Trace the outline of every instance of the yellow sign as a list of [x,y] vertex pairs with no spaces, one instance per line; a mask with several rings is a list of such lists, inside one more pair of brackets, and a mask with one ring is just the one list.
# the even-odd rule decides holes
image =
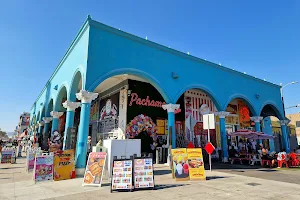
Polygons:
[[75,150],[65,150],[63,151],[56,151],[54,154],[54,180],[57,181],[62,180],[71,179],[76,177],[75,170],[74,151]]
[[173,168],[172,166],[173,171],[172,174],[173,174],[176,180],[176,181],[180,181],[189,180],[189,175],[188,160],[188,156],[185,148],[181,148],[177,149],[171,149],[172,155]]
[[190,180],[206,180],[205,170],[204,165],[203,157],[201,148],[188,148],[187,150],[188,158],[189,172]]

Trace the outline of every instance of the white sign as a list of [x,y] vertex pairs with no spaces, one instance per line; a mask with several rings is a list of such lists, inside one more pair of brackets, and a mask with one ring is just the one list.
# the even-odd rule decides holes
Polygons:
[[119,107],[119,119],[118,123],[119,131],[118,129],[119,133],[118,138],[121,139],[125,139],[126,126],[127,122],[126,120],[127,118],[127,109],[128,93],[127,95],[128,90],[126,89],[122,89],[124,90],[120,90]]
[[205,115],[210,113],[210,109],[207,104],[202,104],[199,110],[201,115]]
[[215,129],[215,119],[214,114],[205,114],[207,115],[203,115],[203,129],[207,130],[208,129]]

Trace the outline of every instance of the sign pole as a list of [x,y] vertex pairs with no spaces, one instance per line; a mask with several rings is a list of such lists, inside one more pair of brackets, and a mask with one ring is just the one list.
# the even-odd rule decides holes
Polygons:
[[[210,130],[209,123],[210,125],[209,120],[209,116],[208,118],[208,141],[210,144]],[[209,165],[210,171],[212,171],[211,166],[211,154],[209,154]]]

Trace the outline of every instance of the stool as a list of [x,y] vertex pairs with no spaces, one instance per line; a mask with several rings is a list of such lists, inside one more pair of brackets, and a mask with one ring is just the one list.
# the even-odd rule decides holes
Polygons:
[[271,166],[271,160],[262,160],[261,164],[263,168],[266,163],[270,168]]

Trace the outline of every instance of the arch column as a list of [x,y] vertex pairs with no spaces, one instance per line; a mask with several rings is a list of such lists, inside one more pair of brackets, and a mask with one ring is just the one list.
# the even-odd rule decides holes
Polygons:
[[[272,125],[270,117],[265,117],[263,120],[263,124],[264,124],[263,128],[263,132],[266,134],[273,136]],[[269,142],[269,144],[270,152],[274,152],[275,150],[275,148],[274,139],[270,139]]]
[[49,114],[53,117],[52,126],[51,133],[56,130],[58,129],[59,118],[63,115],[63,112],[53,111]]
[[73,127],[74,123],[74,121],[75,109],[79,107],[80,106],[80,102],[65,101],[63,104],[63,107],[67,109],[66,119],[65,130],[63,146],[63,150],[67,149],[66,148],[66,145],[69,140],[69,137],[67,136],[69,127],[70,128]]
[[[255,131],[257,132],[261,132],[261,124],[260,123],[263,118],[264,117],[258,116],[257,116],[250,117],[250,120],[255,122]],[[262,142],[262,140],[261,139],[258,140],[259,142],[260,145]]]
[[[172,132],[172,137],[171,135],[172,141],[172,149],[175,149],[176,147],[176,139],[175,122],[175,116],[174,112],[177,108],[178,110],[180,106],[180,104],[164,104],[166,105],[162,105],[162,107],[165,111],[166,109],[168,113],[168,129],[169,131],[171,126],[172,130],[171,128]],[[170,131],[168,132],[170,133]],[[170,138],[170,134],[169,135]],[[169,142],[169,139],[168,140]]]
[[78,139],[76,149],[76,174],[84,174],[86,164],[87,144],[89,126],[90,116],[90,112],[91,102],[97,98],[98,94],[99,93],[94,93],[83,90],[80,91],[80,92],[76,94],[77,99],[82,101],[81,102],[81,106],[80,121],[78,135]]
[[229,157],[228,153],[227,136],[226,130],[225,117],[229,115],[230,113],[225,111],[221,111],[219,112],[215,112],[215,115],[219,117],[220,134],[221,136],[221,146],[223,154],[222,153],[223,158],[223,162],[228,162],[228,157]]
[[290,152],[289,136],[287,130],[287,126],[290,122],[290,120],[286,119],[284,120],[280,120],[282,135],[282,136],[284,147],[287,153],[291,153]]

